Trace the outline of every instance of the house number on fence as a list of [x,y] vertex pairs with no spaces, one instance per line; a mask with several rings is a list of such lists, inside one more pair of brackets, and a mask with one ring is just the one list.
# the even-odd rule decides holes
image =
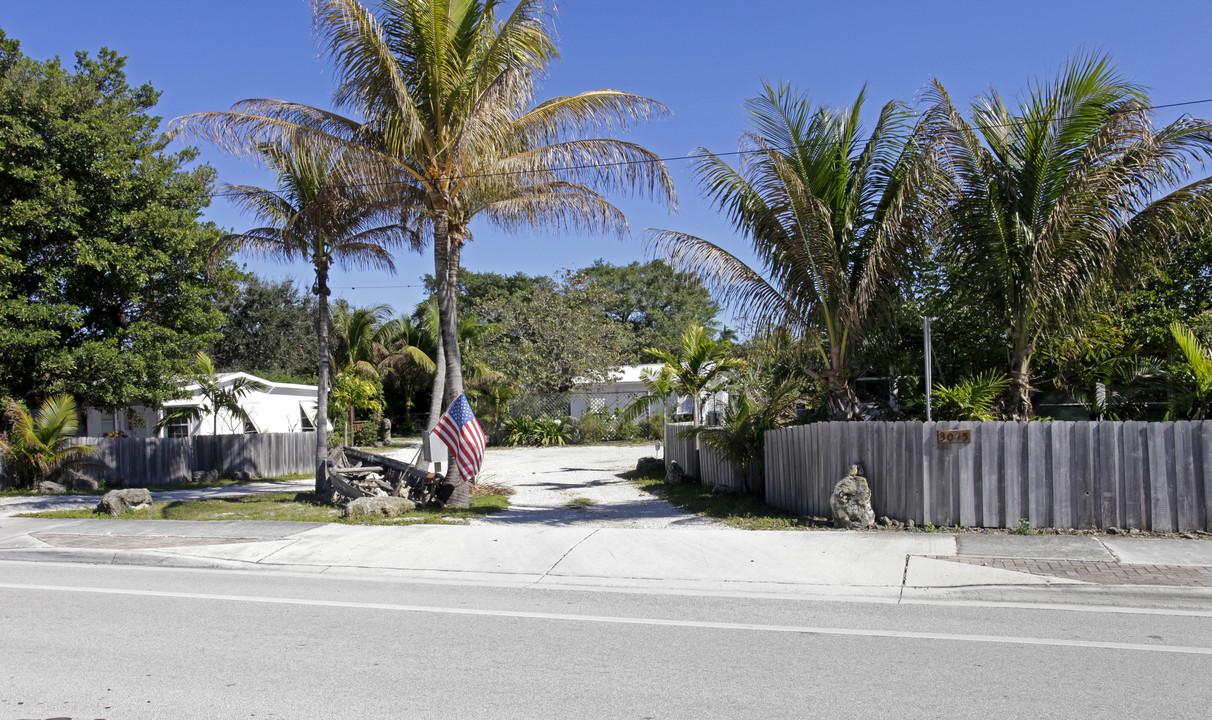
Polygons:
[[971,430],[937,430],[937,440],[939,444],[967,444],[971,442]]

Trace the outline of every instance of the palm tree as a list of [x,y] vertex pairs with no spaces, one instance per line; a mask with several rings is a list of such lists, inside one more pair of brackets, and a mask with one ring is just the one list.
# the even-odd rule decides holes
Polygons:
[[[395,318],[390,306],[351,307],[344,300],[338,300],[332,307],[332,328],[335,336],[330,362],[338,377],[349,375],[365,379],[376,378],[385,379],[394,373],[401,373],[413,368],[433,372],[434,363],[421,348],[408,341],[419,339],[408,318]],[[346,433],[353,422],[354,404],[347,404]]]
[[702,419],[702,399],[707,391],[721,384],[729,371],[742,367],[744,363],[737,358],[729,357],[730,347],[728,343],[711,339],[706,329],[700,325],[693,325],[683,333],[680,349],[676,353],[653,348],[644,350],[664,363],[664,367],[657,377],[657,382],[666,379],[673,391],[681,396],[693,398],[693,427],[699,427]]
[[365,119],[359,123],[325,111],[276,100],[247,100],[227,112],[190,116],[180,121],[193,132],[233,149],[248,148],[270,138],[311,145],[357,148],[363,157],[357,165],[365,183],[393,187],[416,232],[432,236],[443,351],[445,404],[464,392],[455,293],[461,250],[472,238],[470,222],[479,215],[505,230],[542,224],[561,230],[627,233],[626,219],[601,193],[634,188],[673,203],[672,181],[660,159],[638,145],[596,135],[663,115],[665,107],[647,98],[612,90],[598,90],[533,104],[538,82],[558,55],[551,25],[554,10],[550,0],[520,0],[507,16],[498,16],[501,0],[384,0],[374,12],[355,0],[314,0],[316,35],[334,64],[338,83],[333,102]]
[[322,495],[327,489],[327,403],[330,378],[328,285],[331,266],[380,268],[395,271],[389,250],[404,244],[418,249],[418,240],[395,221],[401,216],[396,201],[374,193],[375,188],[352,183],[344,173],[350,167],[345,154],[331,149],[261,145],[259,151],[268,166],[277,174],[279,190],[271,190],[250,186],[227,186],[223,193],[240,207],[258,216],[268,225],[241,233],[224,236],[215,247],[214,256],[223,257],[238,250],[285,261],[304,260],[313,265],[316,278],[312,290],[318,299],[317,337],[318,371],[316,462],[316,493]]
[[13,477],[36,489],[39,483],[97,453],[97,446],[72,444],[78,425],[76,404],[72,395],[58,394],[46,399],[35,413],[28,413],[11,398],[6,398],[3,407],[5,420],[10,426],[9,432],[0,438],[0,454]]
[[218,377],[212,361],[209,356],[202,352],[198,352],[190,377],[197,386],[197,392],[204,400],[198,405],[176,408],[165,413],[164,417],[156,424],[155,429],[159,430],[176,421],[196,421],[208,413],[213,416],[212,434],[218,435],[219,412],[226,412],[244,425],[251,424],[252,420],[240,403],[241,399],[250,392],[266,388],[263,384],[250,378],[237,376],[225,381]]
[[815,376],[828,388],[831,419],[856,419],[859,403],[850,382],[853,344],[871,326],[875,302],[905,271],[907,249],[921,238],[931,211],[929,187],[933,174],[931,158],[915,137],[911,115],[898,101],[885,104],[868,136],[859,121],[865,99],[865,89],[851,107],[838,110],[814,105],[788,86],[765,86],[762,95],[747,102],[752,127],[741,139],[742,162],[739,169],[701,147],[695,170],[706,192],[739,231],[748,236],[763,267],[759,271],[708,240],[669,230],[649,230],[651,241],[676,269],[697,272],[718,289],[726,305],[742,308],[758,324],[783,324],[814,343],[825,369]]
[[676,394],[673,375],[674,367],[667,363],[660,366],[656,371],[648,370],[643,371],[640,376],[640,381],[646,390],[646,394],[638,397],[621,410],[620,416],[623,421],[631,421],[637,419],[654,405],[661,405],[662,415],[666,413],[669,398]]
[[1144,90],[1121,77],[1105,55],[1075,56],[1052,83],[1035,83],[1014,114],[994,91],[976,100],[970,109],[972,124],[962,118],[939,83],[932,87],[933,104],[923,121],[938,142],[951,196],[952,225],[942,247],[957,269],[954,284],[996,311],[1008,340],[1010,388],[1005,414],[1021,420],[1032,417],[1031,359],[1040,336],[1078,318],[1090,306],[1092,295],[1108,282],[1138,279],[1141,265],[1161,253],[1208,216],[1212,180],[1203,179],[1155,197],[1190,176],[1189,164],[1212,153],[1212,124],[1188,117],[1154,130]]

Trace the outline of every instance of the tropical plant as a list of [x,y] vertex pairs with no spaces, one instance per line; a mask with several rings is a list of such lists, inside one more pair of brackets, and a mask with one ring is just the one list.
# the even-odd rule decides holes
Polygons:
[[434,362],[418,344],[419,334],[408,318],[394,317],[392,309],[386,305],[366,307],[352,307],[342,299],[332,305],[332,327],[334,335],[332,346],[332,367],[366,377],[385,377],[393,372],[400,371],[413,367],[426,372],[433,372]]
[[204,352],[198,352],[189,377],[193,384],[181,388],[191,396],[200,395],[203,401],[196,405],[175,407],[165,412],[163,418],[154,426],[157,431],[175,422],[196,422],[208,414],[213,417],[212,434],[218,435],[220,412],[226,412],[243,426],[252,425],[252,420],[240,402],[244,396],[257,390],[265,389],[265,385],[246,376],[235,375],[226,379],[219,378],[212,361]]
[[1185,324],[1175,321],[1169,328],[1187,363],[1177,373],[1174,391],[1172,395],[1170,416],[1175,418],[1204,419],[1212,415],[1212,353]]
[[268,139],[306,145],[357,149],[363,156],[358,164],[365,184],[392,187],[403,210],[415,219],[414,231],[433,237],[435,273],[445,367],[444,398],[447,405],[464,392],[455,293],[461,251],[472,238],[469,224],[479,215],[506,229],[543,224],[554,228],[626,233],[625,217],[601,192],[635,188],[673,202],[672,181],[658,157],[636,144],[597,135],[664,115],[665,107],[647,98],[612,90],[592,91],[533,104],[538,82],[558,55],[551,25],[554,9],[546,0],[520,0],[507,16],[498,16],[501,0],[389,0],[370,10],[354,0],[314,0],[316,37],[333,62],[338,83],[333,102],[365,119],[360,123],[325,111],[276,100],[246,100],[226,113],[209,113],[184,119],[187,128],[233,148],[247,149]]
[[1055,81],[1034,83],[1014,113],[994,91],[974,101],[966,122],[937,81],[931,89],[932,105],[922,123],[938,144],[950,200],[951,227],[942,234],[944,254],[955,264],[954,285],[972,303],[984,303],[995,312],[1008,341],[1010,386],[1004,415],[1022,420],[1032,417],[1032,358],[1040,338],[1088,313],[1092,297],[1109,282],[1139,281],[1141,265],[1159,257],[1208,218],[1212,179],[1203,179],[1156,196],[1190,176],[1190,166],[1212,153],[1212,123],[1187,117],[1155,130],[1144,89],[1123,79],[1105,55],[1082,54],[1069,61]]
[[932,391],[932,417],[941,420],[966,421],[990,421],[996,419],[995,404],[999,398],[1010,386],[1010,379],[994,370],[972,377],[950,386],[935,384]]
[[[692,398],[693,403],[692,425],[699,428],[702,418],[702,401],[709,390],[722,386],[729,372],[744,366],[743,360],[730,356],[731,345],[726,342],[712,339],[705,328],[699,325],[692,325],[683,333],[681,347],[676,353],[653,348],[646,350],[665,364],[657,375],[644,384],[660,393],[668,389],[680,396]],[[634,418],[634,413],[627,413],[628,417]],[[637,404],[633,402],[629,409]],[[642,397],[637,403],[646,399]]]
[[349,445],[349,434],[354,424],[354,410],[369,410],[377,414],[383,408],[379,399],[381,392],[375,382],[354,372],[337,373],[333,383],[331,403],[335,412],[344,415],[344,443]]
[[266,226],[222,237],[213,254],[217,258],[238,250],[284,261],[304,260],[313,266],[316,279],[312,289],[318,300],[319,318],[317,325],[318,384],[317,406],[316,493],[327,490],[327,407],[330,370],[328,282],[331,266],[380,268],[395,271],[389,250],[404,244],[418,249],[418,240],[399,225],[400,211],[397,201],[382,194],[383,187],[360,185],[349,180],[347,153],[320,148],[274,146],[263,144],[257,146],[260,156],[277,175],[279,189],[272,190],[251,186],[227,186],[223,193],[238,206],[267,222]]
[[701,272],[727,305],[742,309],[755,325],[782,324],[813,341],[824,367],[816,376],[829,390],[829,416],[834,419],[857,419],[860,405],[851,383],[853,344],[878,318],[873,311],[877,300],[905,273],[908,248],[923,236],[927,222],[935,213],[929,188],[934,174],[931,158],[914,135],[912,114],[899,102],[886,103],[869,133],[859,122],[866,96],[865,89],[849,109],[815,106],[788,86],[765,86],[761,95],[746,102],[753,128],[742,136],[740,168],[701,147],[695,170],[706,194],[750,240],[762,267],[760,271],[708,240],[669,230],[649,231],[650,240],[675,268]]
[[563,446],[569,442],[572,436],[572,425],[564,419],[543,415],[537,418],[522,416],[507,417],[503,424],[503,444],[514,446],[525,445],[548,446],[554,445]]
[[83,462],[97,452],[97,447],[90,445],[76,445],[71,442],[78,428],[77,408],[74,398],[66,394],[56,394],[46,399],[35,413],[29,413],[10,397],[4,400],[4,418],[10,428],[6,434],[0,437],[0,456],[3,460],[4,470],[19,483],[35,489],[42,481],[52,479],[63,470]]
[[668,364],[663,364],[656,370],[647,369],[641,372],[640,381],[646,390],[645,394],[637,398],[622,409],[620,414],[625,418],[632,419],[638,418],[650,410],[653,405],[659,405],[662,411],[662,417],[669,404],[669,398],[675,395],[673,372],[674,368]]
[[702,428],[692,431],[703,444],[713,448],[744,473],[746,492],[761,494],[763,490],[765,435],[767,431],[796,422],[796,404],[804,397],[804,387],[813,381],[804,373],[804,348],[786,328],[774,328],[753,338],[748,361],[744,367],[737,370],[729,385],[729,403],[724,412],[722,424],[719,428]]

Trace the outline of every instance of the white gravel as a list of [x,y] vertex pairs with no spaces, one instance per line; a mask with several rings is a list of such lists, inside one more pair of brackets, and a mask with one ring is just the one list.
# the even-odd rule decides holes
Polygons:
[[[652,528],[685,528],[726,527],[718,522],[683,511],[638,488],[618,475],[634,468],[639,457],[655,454],[651,445],[637,446],[572,446],[568,447],[488,449],[480,475],[480,481],[507,485],[515,490],[509,510],[470,521],[474,525],[536,524],[566,526]],[[593,502],[585,507],[569,506],[573,501],[583,498]]]

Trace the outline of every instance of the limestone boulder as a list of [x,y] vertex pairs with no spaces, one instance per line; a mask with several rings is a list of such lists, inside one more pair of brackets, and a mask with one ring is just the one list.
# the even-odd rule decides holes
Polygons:
[[860,466],[856,465],[851,467],[849,473],[836,484],[829,500],[835,527],[849,529],[868,529],[875,526],[875,517],[871,502],[871,492],[867,480],[862,474]]
[[111,490],[104,495],[96,507],[96,512],[117,516],[127,511],[145,509],[151,507],[153,502],[150,491],[144,488],[125,489]]
[[675,460],[666,463],[666,482],[671,485],[678,485],[683,484],[686,480],[685,472],[680,463]]
[[380,516],[393,517],[411,511],[415,509],[415,503],[405,498],[397,497],[361,497],[351,501],[345,506],[344,515],[349,518],[356,518],[372,516]]
[[637,462],[636,472],[642,475],[648,475],[652,474],[659,475],[665,474],[665,460],[649,456],[641,457]]

